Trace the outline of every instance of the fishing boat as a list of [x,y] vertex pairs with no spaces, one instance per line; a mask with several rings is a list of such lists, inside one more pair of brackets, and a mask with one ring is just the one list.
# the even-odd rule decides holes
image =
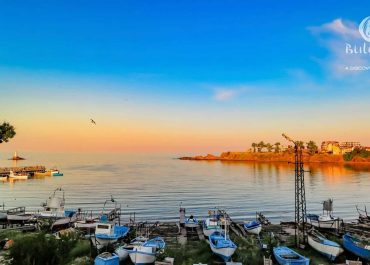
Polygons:
[[96,257],[94,261],[94,265],[119,265],[119,257],[114,253],[112,254],[108,252],[103,252]]
[[49,171],[39,172],[34,172],[34,177],[47,177],[51,176],[51,170],[47,170]]
[[8,177],[6,176],[0,176],[0,181],[7,181]]
[[25,172],[15,173],[11,170],[9,174],[9,178],[12,179],[27,179],[29,178],[29,174]]
[[317,231],[313,230],[309,232],[308,237],[308,244],[314,249],[330,259],[333,262],[336,258],[338,256],[344,251],[339,244],[333,241],[328,240],[326,237]]
[[100,220],[100,222],[96,223],[95,230],[95,236],[97,243],[98,247],[102,247],[115,242],[124,237],[128,234],[129,230],[129,228],[125,226],[121,226],[113,223],[108,222],[108,219],[106,215],[103,215]]
[[47,203],[42,203],[41,206],[43,207],[43,211],[39,212],[39,217],[44,218],[70,218],[77,212],[74,210],[65,210],[64,206],[65,204],[65,193],[63,189],[62,188],[58,188],[54,190],[54,191],[49,197],[46,202]]
[[212,252],[219,256],[220,257],[226,262],[230,260],[232,255],[233,255],[237,248],[237,247],[233,241],[228,237],[226,233],[227,229],[225,229],[225,233],[217,231],[213,233],[209,236],[209,241]]
[[0,211],[0,221],[6,221],[7,219],[7,212],[5,211]]
[[59,170],[55,169],[52,169],[51,172],[51,176],[63,176],[63,172],[62,174]]
[[309,265],[310,261],[310,259],[303,256],[297,253],[288,247],[283,246],[281,247],[274,247],[273,249],[273,253],[277,262],[281,265]]
[[259,233],[260,233],[262,229],[262,224],[257,221],[250,221],[252,222],[245,223],[243,226],[245,230],[249,233],[259,235]]
[[7,220],[9,223],[16,224],[23,224],[27,222],[31,221],[31,219],[35,216],[31,214],[7,214]]
[[115,249],[115,252],[121,261],[123,261],[127,259],[129,255],[129,251],[130,251],[134,249],[134,247],[139,246],[146,242],[148,239],[148,238],[141,236],[139,236],[132,240],[131,240],[130,244],[125,244],[120,246]]
[[362,241],[358,238],[351,235],[347,233],[348,234],[343,235],[343,244],[344,248],[351,252],[357,256],[367,260],[370,261],[370,242],[368,241]]
[[152,264],[154,263],[156,259],[156,255],[164,250],[165,246],[165,241],[160,237],[156,237],[145,242],[141,245],[135,246],[133,249],[128,251],[131,260],[135,265],[148,264]]
[[306,215],[307,219],[307,223],[308,223],[315,227],[325,229],[334,229],[338,230],[341,227],[342,223],[342,219],[333,216],[333,199],[329,199],[323,202],[323,212],[321,215],[313,214],[308,214]]
[[185,220],[185,227],[188,228],[195,228],[199,226],[198,220],[196,218],[195,219],[193,215],[189,215],[191,216]]

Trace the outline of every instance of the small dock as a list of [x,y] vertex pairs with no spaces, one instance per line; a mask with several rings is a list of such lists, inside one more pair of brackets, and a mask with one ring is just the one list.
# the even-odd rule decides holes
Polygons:
[[35,172],[44,172],[46,171],[46,167],[45,166],[37,165],[36,166],[32,166],[16,167],[0,167],[0,176],[7,176],[11,173],[9,172],[12,171],[15,173],[25,172],[31,174],[29,175],[33,176]]

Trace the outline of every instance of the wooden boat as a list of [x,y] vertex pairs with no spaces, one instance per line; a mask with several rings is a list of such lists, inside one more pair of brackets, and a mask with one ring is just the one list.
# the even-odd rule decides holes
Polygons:
[[156,255],[164,250],[165,246],[165,241],[160,237],[156,237],[145,242],[141,245],[135,246],[132,250],[128,250],[131,261],[136,265],[147,264],[152,264],[154,263],[156,259]]
[[94,265],[119,265],[119,257],[115,254],[114,253],[112,254],[108,252],[103,252],[96,257],[94,261]]
[[193,217],[195,216],[191,215],[190,217],[185,220],[185,227],[188,228],[195,228],[199,226],[199,223],[197,219]]
[[311,260],[297,253],[291,249],[287,247],[281,246],[283,247],[274,247],[273,250],[274,256],[279,265],[309,265],[310,261]]
[[15,173],[11,170],[9,174],[9,178],[12,179],[27,179],[29,178],[29,174],[25,172],[17,173]]
[[232,255],[233,255],[237,248],[237,247],[233,241],[228,237],[226,233],[227,229],[225,229],[225,233],[217,231],[210,235],[209,237],[209,241],[212,252],[223,259],[226,262],[230,260]]
[[36,172],[34,173],[34,177],[47,177],[51,176],[51,171],[49,170],[50,171],[40,172]]
[[318,232],[318,231],[313,230],[309,232],[308,237],[308,244],[314,249],[327,257],[333,262],[336,258],[338,256],[344,251],[339,244],[333,241],[328,240],[325,236]]
[[345,249],[351,252],[357,256],[367,260],[370,261],[370,242],[362,241],[358,238],[354,237],[347,233],[348,234],[343,235],[343,245]]
[[262,228],[262,224],[257,221],[253,221],[249,222],[243,225],[244,229],[249,233],[258,235],[261,232]]

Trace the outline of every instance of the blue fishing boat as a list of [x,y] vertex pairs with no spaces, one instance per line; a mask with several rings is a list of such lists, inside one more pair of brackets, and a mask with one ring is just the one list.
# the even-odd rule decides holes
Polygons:
[[291,249],[287,247],[281,246],[283,247],[274,247],[273,250],[274,256],[277,262],[281,265],[309,265],[310,261],[311,260],[297,253]]
[[114,254],[112,254],[108,252],[104,252],[96,257],[94,261],[94,265],[119,265],[119,261],[120,263],[118,256],[113,253]]
[[213,253],[214,253],[220,257],[226,262],[230,260],[232,255],[233,255],[237,248],[236,244],[226,235],[228,234],[221,232],[217,231],[212,234],[209,237],[210,246]]
[[197,219],[193,217],[195,216],[191,215],[190,216],[190,217],[185,220],[185,227],[188,228],[195,228],[199,226],[199,223]]
[[124,226],[120,226],[116,224],[108,222],[108,219],[106,215],[103,215],[100,220],[100,222],[96,223],[95,233],[95,237],[97,242],[99,245],[98,247],[102,247],[108,245],[108,244],[116,242],[127,235],[129,231],[129,227]]
[[351,252],[357,256],[370,261],[370,242],[361,241],[361,240],[347,233],[348,234],[343,235],[343,245],[347,250]]
[[244,223],[244,228],[247,232],[258,235],[261,231],[262,227],[261,223],[260,223],[256,221],[253,221],[249,222],[245,224]]

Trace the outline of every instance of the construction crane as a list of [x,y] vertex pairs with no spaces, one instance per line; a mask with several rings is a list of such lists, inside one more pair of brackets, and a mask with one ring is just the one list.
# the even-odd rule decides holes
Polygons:
[[[284,133],[281,135],[290,142],[294,143],[295,157],[295,216],[295,243],[297,247],[301,247],[305,245],[306,241],[306,234],[305,227],[307,222],[306,209],[305,187],[304,178],[304,172],[303,153],[302,151],[303,147],[300,141],[295,141]],[[301,224],[302,230],[299,229]]]

